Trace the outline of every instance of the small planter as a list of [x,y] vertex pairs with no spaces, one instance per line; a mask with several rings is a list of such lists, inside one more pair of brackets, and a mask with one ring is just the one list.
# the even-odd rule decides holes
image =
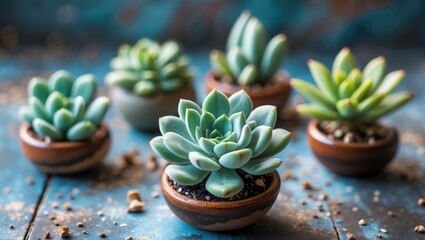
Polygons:
[[336,173],[348,176],[364,176],[376,174],[382,170],[393,158],[397,152],[398,144],[398,134],[395,128],[386,126],[389,131],[388,137],[372,144],[368,143],[345,143],[341,141],[331,139],[321,132],[318,127],[319,121],[315,119],[310,121],[307,131],[308,139],[313,152],[319,161],[328,168]]
[[289,83],[290,77],[287,72],[281,71],[277,72],[277,77],[279,80],[276,84],[264,87],[257,89],[247,86],[242,87],[237,85],[232,85],[219,81],[220,76],[211,70],[206,76],[205,81],[205,89],[206,93],[211,92],[214,88],[222,92],[227,96],[230,96],[237,92],[244,89],[253,101],[253,106],[256,107],[263,105],[271,105],[276,106],[279,111],[283,108],[289,97],[291,92],[291,87]]
[[273,180],[269,188],[264,192],[254,197],[247,199],[235,201],[221,202],[210,202],[192,199],[177,192],[168,184],[168,177],[164,172],[161,179],[161,186],[166,202],[175,215],[187,223],[198,228],[211,231],[224,231],[238,229],[252,224],[258,221],[267,213],[274,203],[278,195],[280,187],[280,179],[278,174],[275,170],[273,173]]
[[29,124],[25,123],[20,127],[19,135],[21,147],[26,157],[38,167],[43,172],[55,174],[71,174],[87,170],[99,164],[107,153],[110,145],[110,136],[109,131],[105,124],[100,124],[98,129],[89,139],[82,141],[74,141],[52,142],[48,143],[34,137],[34,135]]
[[125,90],[119,87],[111,87],[111,96],[114,107],[134,128],[143,131],[153,131],[158,129],[158,119],[166,115],[177,115],[177,107],[180,99],[183,98],[195,101],[196,97],[194,89],[191,84],[187,84],[186,86],[174,92],[166,93],[160,93],[151,97],[142,97]]

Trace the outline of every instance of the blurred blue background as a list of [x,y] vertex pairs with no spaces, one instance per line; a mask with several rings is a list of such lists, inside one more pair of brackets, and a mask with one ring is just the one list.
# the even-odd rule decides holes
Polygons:
[[61,1],[41,0],[0,1],[0,46],[4,49],[13,49],[25,44],[41,44],[56,47],[77,45],[98,44],[116,46],[124,42],[131,43],[142,37],[149,37],[162,41],[168,39],[176,39],[187,47],[222,48],[231,25],[243,10],[249,10],[262,21],[270,35],[282,32],[288,36],[292,48],[339,49],[343,46],[353,46],[361,44],[397,46],[425,46],[425,0],[330,0],[326,1],[312,0],[297,1],[259,0],[244,1],[232,0],[136,0],[111,1],[99,0],[65,0]]

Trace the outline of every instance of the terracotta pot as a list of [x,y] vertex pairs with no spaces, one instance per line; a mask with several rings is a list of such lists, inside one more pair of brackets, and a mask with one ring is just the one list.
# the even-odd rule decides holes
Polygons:
[[393,158],[397,152],[398,144],[398,134],[395,128],[388,126],[385,127],[391,131],[387,138],[376,142],[372,144],[366,143],[343,143],[345,142],[330,139],[318,129],[319,120],[311,120],[308,126],[307,133],[309,142],[314,154],[321,163],[331,170],[339,174],[349,176],[366,176],[375,174],[381,171]]
[[90,139],[83,141],[73,141],[53,142],[47,143],[34,137],[30,125],[25,122],[21,127],[19,133],[21,147],[26,157],[36,165],[42,172],[57,174],[73,174],[87,170],[99,164],[107,153],[110,146],[110,134],[108,129],[105,124],[102,123],[99,128]]
[[127,121],[135,128],[142,131],[151,131],[158,130],[158,118],[168,115],[177,115],[179,101],[181,98],[196,101],[196,97],[194,89],[191,84],[187,84],[186,86],[176,92],[166,93],[161,93],[151,97],[141,97],[118,87],[111,87],[111,96],[114,107],[124,118]]
[[291,87],[289,83],[290,77],[288,73],[283,71],[278,72],[278,77],[283,80],[281,83],[271,86],[264,87],[259,90],[254,90],[247,86],[244,87],[240,86],[232,85],[218,81],[218,75],[211,70],[205,77],[205,89],[207,94],[214,89],[216,89],[222,92],[229,97],[233,94],[243,89],[244,89],[251,98],[253,102],[254,108],[263,105],[272,105],[276,106],[279,111],[283,108],[289,97],[291,92]]
[[161,183],[162,192],[166,202],[175,215],[185,222],[195,227],[206,230],[213,231],[224,231],[238,229],[247,226],[256,222],[262,218],[267,213],[274,203],[279,193],[280,187],[280,179],[278,173],[274,171],[271,186],[264,192],[254,197],[247,199],[235,201],[221,202],[213,202],[197,200],[187,197],[175,191],[168,183],[168,177],[164,172],[162,176]]

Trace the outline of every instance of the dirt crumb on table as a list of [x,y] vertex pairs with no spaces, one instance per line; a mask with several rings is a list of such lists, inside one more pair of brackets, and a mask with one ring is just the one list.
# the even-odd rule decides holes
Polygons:
[[425,206],[425,198],[422,198],[422,197],[418,199],[418,205],[421,206]]
[[70,235],[68,226],[59,226],[58,230],[59,232],[60,237],[64,238],[65,237],[69,237]]
[[134,200],[138,200],[140,201],[142,200],[140,192],[138,190],[132,189],[127,192],[127,198],[128,202],[130,202]]
[[348,240],[355,240],[356,239],[354,234],[350,233],[347,233],[346,235]]
[[419,226],[415,226],[414,231],[420,233],[425,233],[425,227],[422,225],[417,225]]

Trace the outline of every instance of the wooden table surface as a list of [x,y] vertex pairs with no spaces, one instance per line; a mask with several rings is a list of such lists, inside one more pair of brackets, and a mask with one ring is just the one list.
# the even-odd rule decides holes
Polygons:
[[[92,72],[101,80],[108,69],[109,59],[115,54],[113,50],[93,47],[51,53],[47,49],[31,48],[12,54],[3,52],[0,57],[0,239],[44,239],[45,232],[49,231],[53,239],[60,239],[53,217],[62,225],[68,225],[73,239],[100,239],[98,232],[104,232],[108,239],[124,239],[129,236],[135,239],[347,239],[347,233],[353,233],[356,239],[376,239],[379,233],[383,239],[425,239],[425,235],[414,231],[416,225],[425,225],[425,207],[419,206],[417,200],[425,195],[425,49],[392,49],[372,47],[353,49],[362,64],[376,55],[386,55],[390,70],[404,68],[407,72],[406,82],[400,88],[415,91],[415,99],[400,111],[385,119],[399,128],[402,142],[397,157],[384,172],[375,177],[363,178],[348,178],[335,175],[317,162],[312,154],[305,137],[305,128],[308,120],[294,118],[282,120],[277,125],[294,132],[295,136],[289,146],[278,156],[285,161],[279,171],[282,175],[282,187],[276,203],[270,211],[260,222],[240,230],[228,232],[209,232],[196,229],[182,222],[170,211],[161,195],[156,198],[151,196],[152,192],[160,192],[159,179],[160,172],[147,171],[140,165],[123,169],[120,164],[120,156],[133,147],[139,150],[143,162],[152,151],[147,142],[159,133],[141,133],[132,129],[111,109],[106,118],[112,132],[113,140],[111,149],[104,163],[95,170],[76,176],[55,176],[43,174],[27,161],[20,149],[17,135],[20,123],[17,113],[18,108],[26,102],[26,84],[31,76],[42,75],[46,76],[59,68],[67,69],[75,75]],[[310,57],[330,64],[336,52],[294,51],[284,67],[292,76],[312,80],[305,63]],[[193,68],[198,76],[195,82],[198,93],[198,102],[204,97],[202,77],[209,68],[208,50],[190,51]],[[140,191],[146,204],[144,213],[134,214],[127,213],[126,192],[131,189],[136,189]],[[313,184],[314,190],[307,190],[300,187],[303,180]],[[61,206],[68,201],[73,209],[68,211]],[[360,219],[367,221],[363,227],[357,223]],[[77,227],[76,222],[83,222],[85,227]],[[107,94],[106,89],[102,85],[101,94]],[[323,205],[323,211],[319,211],[319,205]],[[60,207],[54,209],[56,202]],[[305,200],[305,206],[299,202]]]

